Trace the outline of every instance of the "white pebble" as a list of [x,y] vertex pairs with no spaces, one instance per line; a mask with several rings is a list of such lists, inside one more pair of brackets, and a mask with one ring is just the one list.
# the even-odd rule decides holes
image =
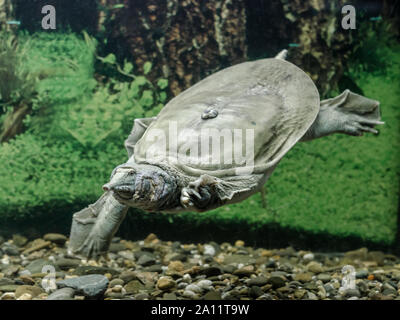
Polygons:
[[19,300],[32,300],[32,295],[28,293],[26,293],[22,294],[19,298],[16,299]]
[[31,274],[31,272],[30,271],[25,269],[26,270],[23,270],[19,272],[19,276],[25,276],[23,275],[30,276]]
[[134,257],[133,252],[126,250],[127,251],[122,251],[118,252],[119,255],[124,258],[130,260],[134,260]]
[[99,266],[98,262],[95,260],[90,260],[87,262],[89,266],[96,266],[94,267]]
[[104,295],[107,296],[108,296],[113,292],[112,288],[108,288],[105,292]]
[[191,281],[191,277],[190,274],[184,274],[183,277],[182,277],[185,282],[190,282]]
[[25,267],[26,266],[30,264],[32,262],[28,260],[24,260],[21,262],[21,266]]
[[7,292],[3,294],[0,298],[0,300],[15,300],[15,293],[11,292]]
[[213,288],[212,283],[212,281],[208,280],[202,280],[197,283],[197,285],[201,288],[207,290],[209,290]]
[[122,285],[115,285],[112,289],[113,292],[121,292],[123,288]]
[[318,288],[318,294],[317,292],[318,296],[322,299],[325,299],[327,295],[325,288],[321,285],[319,285]]
[[267,300],[271,297],[267,294],[264,294],[260,296],[256,299],[259,300]]
[[197,293],[201,293],[202,291],[202,290],[198,285],[194,284],[190,284],[186,287],[186,291],[187,290]]
[[10,257],[9,259],[8,255],[4,255],[2,259],[1,258],[1,263],[5,265],[8,265],[10,262]]
[[198,297],[197,294],[190,290],[186,290],[183,292],[183,296],[185,297],[194,299]]
[[377,269],[379,270],[375,270],[371,273],[376,274],[384,274],[385,272],[385,270],[381,269]]
[[[112,260],[116,260],[118,257],[118,255],[114,253],[109,252],[108,255],[109,259]],[[132,255],[133,257],[133,254]]]
[[305,260],[310,261],[315,259],[313,258],[315,258],[313,253],[308,253],[304,255],[303,258]]
[[211,245],[206,244],[205,246],[204,244],[204,255],[207,255],[214,256],[216,252],[214,247]]
[[196,258],[189,258],[188,261],[188,263],[194,265],[198,265],[201,260],[202,259]]
[[184,289],[189,285],[185,282],[180,282],[177,286],[178,289]]
[[312,292],[308,292],[308,299],[313,300],[318,300],[317,296],[313,293]]
[[231,295],[230,294],[229,292],[224,292],[223,294],[222,292],[221,299],[224,300]]

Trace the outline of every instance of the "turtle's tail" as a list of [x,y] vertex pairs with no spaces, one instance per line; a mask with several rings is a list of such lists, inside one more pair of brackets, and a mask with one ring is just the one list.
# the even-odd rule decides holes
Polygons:
[[289,51],[285,49],[281,51],[274,57],[277,59],[286,60],[288,52]]

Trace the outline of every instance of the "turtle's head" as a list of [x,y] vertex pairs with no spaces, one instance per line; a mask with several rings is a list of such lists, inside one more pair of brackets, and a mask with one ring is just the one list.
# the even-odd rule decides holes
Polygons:
[[110,182],[103,186],[103,191],[112,191],[114,196],[119,202],[128,206],[135,207],[150,211],[156,211],[160,209],[169,202],[173,200],[177,187],[175,179],[162,169],[156,166],[144,164],[124,164],[117,167],[113,172],[111,176]]

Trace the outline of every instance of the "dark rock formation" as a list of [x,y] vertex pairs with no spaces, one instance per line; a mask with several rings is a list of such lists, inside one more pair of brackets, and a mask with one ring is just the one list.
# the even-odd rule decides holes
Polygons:
[[181,0],[160,1],[156,0],[147,1],[125,0],[123,9],[115,6],[122,1],[110,0],[101,0],[102,5],[107,9],[100,15],[99,30],[100,32],[103,24],[110,34],[109,42],[110,50],[122,46],[127,51],[141,71],[145,61],[150,61],[154,64],[150,76],[154,78],[163,77],[169,79],[171,92],[175,95],[211,73],[223,67],[244,61],[246,57],[246,46],[245,41],[246,19],[244,3],[239,0],[209,1]]

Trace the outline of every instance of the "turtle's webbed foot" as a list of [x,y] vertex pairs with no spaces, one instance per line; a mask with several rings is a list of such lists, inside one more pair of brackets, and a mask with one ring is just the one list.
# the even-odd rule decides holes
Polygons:
[[212,200],[212,185],[217,182],[211,177],[204,175],[195,181],[188,184],[188,187],[182,188],[181,194],[180,201],[183,207],[187,208],[191,208],[204,209],[209,205]]
[[367,132],[376,134],[380,133],[373,126],[385,124],[381,120],[380,110],[380,102],[352,92],[349,90],[345,90],[342,94],[330,99],[322,100],[320,110],[316,120],[311,128],[311,135],[316,138],[328,135],[334,133],[343,133],[354,136],[360,136]]
[[95,234],[90,234],[86,239],[84,242],[74,253],[75,256],[80,256],[88,259],[92,258],[96,259],[103,255],[107,253],[109,247],[107,241],[106,241]]
[[384,122],[377,120],[373,120],[362,116],[357,114],[347,114],[344,119],[342,124],[343,126],[341,131],[344,133],[355,136],[362,136],[366,132],[375,133],[373,134],[377,134],[380,132],[373,127],[375,126],[384,124]]
[[69,255],[84,259],[89,258],[95,258],[101,255],[102,247],[104,250],[102,251],[107,251],[108,246],[102,245],[102,241],[93,234],[92,229],[98,219],[94,217],[84,218],[74,217],[71,235],[68,250]]

